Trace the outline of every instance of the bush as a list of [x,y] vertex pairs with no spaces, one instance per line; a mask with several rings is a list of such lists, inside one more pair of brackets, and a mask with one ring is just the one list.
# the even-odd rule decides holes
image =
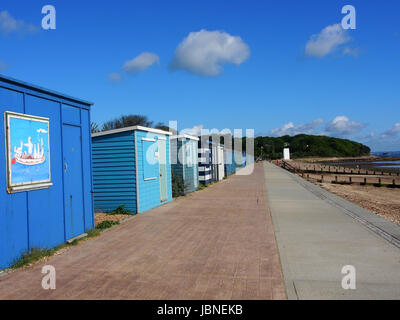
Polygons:
[[173,172],[172,173],[172,193],[173,197],[177,197],[182,196],[184,195],[185,187],[183,180],[177,175]]
[[106,214],[111,215],[132,215],[132,211],[131,213],[128,209],[125,209],[125,205],[122,205],[118,207],[113,211]]
[[118,225],[119,223],[118,221],[114,221],[106,220],[107,221],[103,221],[96,226],[96,229],[100,230],[104,230],[110,228],[115,225]]
[[205,185],[201,183],[199,183],[198,190],[202,190],[206,188],[207,188],[208,185]]

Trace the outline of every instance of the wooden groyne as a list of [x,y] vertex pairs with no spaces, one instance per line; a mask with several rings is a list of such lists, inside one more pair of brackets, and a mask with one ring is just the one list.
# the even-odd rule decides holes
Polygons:
[[372,185],[378,187],[385,186],[395,188],[400,188],[400,173],[388,172],[375,170],[359,169],[336,166],[317,164],[308,164],[282,160],[277,163],[279,166],[308,180],[322,183],[347,184]]

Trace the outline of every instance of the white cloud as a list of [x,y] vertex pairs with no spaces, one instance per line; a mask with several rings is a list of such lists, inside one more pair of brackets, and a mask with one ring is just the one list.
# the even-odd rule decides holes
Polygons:
[[108,76],[109,81],[113,82],[117,83],[115,82],[120,82],[122,78],[121,74],[116,72],[112,72],[114,73],[110,73]]
[[173,59],[170,65],[170,70],[185,70],[192,73],[207,76],[218,76],[222,71],[223,65],[229,63],[239,65],[249,58],[250,54],[250,47],[238,36],[234,36],[222,31],[208,31],[204,29],[198,32],[192,32],[178,45]]
[[290,122],[282,126],[282,127],[271,130],[269,134],[273,136],[280,136],[289,135],[291,136],[299,134],[313,134],[315,130],[316,129],[323,123],[323,119],[317,119],[313,121],[308,123],[295,126],[293,122]]
[[377,137],[375,133],[376,132],[371,132],[367,134],[359,137],[356,139],[360,140],[364,140],[368,141],[376,139]]
[[4,34],[18,33],[22,34],[39,32],[39,28],[35,26],[32,24],[25,23],[24,21],[15,19],[13,16],[11,16],[9,12],[4,10],[0,12],[0,32]]
[[200,136],[201,134],[201,130],[203,129],[203,125],[197,125],[193,127],[181,130],[180,134],[186,134],[196,136]]
[[400,147],[400,123],[396,123],[390,128],[384,132],[379,134],[372,132],[368,135],[358,138],[366,144],[374,151],[399,151]]
[[41,133],[45,134],[48,132],[45,130],[40,128],[40,129],[37,130],[37,133]]
[[389,129],[382,134],[381,137],[385,139],[386,138],[391,138],[397,136],[399,133],[400,135],[400,123],[396,123]]
[[328,123],[323,134],[334,136],[343,137],[351,135],[357,133],[362,130],[365,126],[365,124],[358,122],[350,120],[348,117],[344,116],[336,116],[332,121]]
[[128,73],[134,74],[140,72],[144,71],[148,68],[154,64],[159,64],[160,60],[158,56],[158,55],[155,54],[150,52],[144,52],[142,53],[131,60],[127,61],[123,66],[123,70]]
[[355,58],[359,56],[360,52],[359,48],[355,48],[345,47],[343,50],[343,54],[345,55],[349,55],[355,57]]
[[310,39],[307,43],[305,49],[305,55],[312,57],[321,58],[331,53],[337,49],[341,45],[350,41],[351,37],[349,36],[347,31],[342,28],[341,24],[336,24],[325,27],[320,33],[312,35]]

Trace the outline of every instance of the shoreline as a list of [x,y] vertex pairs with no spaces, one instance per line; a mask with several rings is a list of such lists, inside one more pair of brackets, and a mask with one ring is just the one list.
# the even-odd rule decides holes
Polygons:
[[306,158],[295,158],[289,161],[301,163],[310,164],[316,164],[330,166],[337,166],[349,168],[356,168],[369,170],[373,169],[389,173],[396,173],[400,172],[400,157],[386,157],[368,156],[363,157],[342,157],[338,158],[330,157],[324,158],[320,157]]

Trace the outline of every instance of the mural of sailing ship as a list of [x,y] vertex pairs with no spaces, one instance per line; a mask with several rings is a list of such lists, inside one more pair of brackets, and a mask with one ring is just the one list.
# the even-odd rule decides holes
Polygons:
[[[45,160],[43,141],[43,139],[40,139],[40,144],[33,144],[30,136],[27,143],[20,142],[20,148],[14,147],[14,157],[15,161],[21,164],[30,166],[40,164],[44,162]],[[28,149],[23,151],[24,147]]]

